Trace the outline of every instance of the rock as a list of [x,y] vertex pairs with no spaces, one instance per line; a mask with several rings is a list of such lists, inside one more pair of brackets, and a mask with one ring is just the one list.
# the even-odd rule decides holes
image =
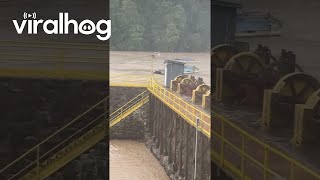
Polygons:
[[176,178],[174,174],[172,174],[168,177],[172,180],[175,180]]

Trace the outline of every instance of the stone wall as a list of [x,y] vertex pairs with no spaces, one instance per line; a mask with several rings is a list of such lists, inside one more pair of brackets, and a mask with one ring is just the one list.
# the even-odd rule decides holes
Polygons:
[[[127,139],[144,140],[146,145],[164,168],[171,180],[185,179],[193,179],[194,174],[196,137],[196,133],[198,133],[197,145],[198,149],[196,156],[197,158],[197,166],[196,179],[209,179],[211,176],[210,141],[210,140],[200,132],[197,132],[193,127],[177,114],[165,105],[158,99],[151,95],[150,102],[110,129],[110,139]],[[110,111],[111,113],[140,93],[145,89],[135,88],[112,87],[110,90]]]
[[[153,96],[150,97],[150,107],[149,112],[150,116],[146,126],[146,145],[160,162],[160,163],[164,168],[171,180],[189,179],[193,179],[195,174],[197,179],[201,180],[204,179],[209,179],[211,175],[210,139],[198,131],[176,113],[159,100]],[[197,159],[197,170],[195,173],[195,156]],[[197,153],[195,153],[195,148],[197,145]],[[196,132],[198,137],[196,142]]]
[[[148,116],[146,109],[148,109],[148,104],[147,104],[142,107],[117,124],[111,128],[109,133],[110,139],[127,139],[142,140],[144,137],[144,125]],[[110,87],[110,113],[114,112],[116,110],[129,101],[147,89],[143,88],[139,88],[117,87]]]

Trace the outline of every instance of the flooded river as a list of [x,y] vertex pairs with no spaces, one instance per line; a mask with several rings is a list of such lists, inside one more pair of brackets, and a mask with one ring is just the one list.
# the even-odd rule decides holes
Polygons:
[[166,174],[164,170],[157,160],[150,151],[144,144],[145,143],[129,140],[110,140],[110,180],[169,180],[169,178]]

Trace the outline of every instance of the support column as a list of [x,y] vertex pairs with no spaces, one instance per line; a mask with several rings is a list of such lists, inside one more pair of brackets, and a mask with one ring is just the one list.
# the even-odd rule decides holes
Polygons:
[[[211,172],[210,149],[210,139],[208,138],[200,132],[197,132],[196,128],[191,125],[174,111],[167,106],[158,99],[155,98],[149,102],[153,103],[150,108],[150,117],[154,117],[152,122],[150,122],[156,142],[156,147],[159,151],[161,156],[168,156],[168,161],[169,165],[173,165],[173,172],[178,172],[178,175],[185,178],[187,180],[193,179],[194,175],[198,180],[207,180],[210,176]],[[194,152],[197,144],[197,153]],[[196,133],[198,133],[197,136],[197,143],[196,140]],[[197,167],[195,172],[195,162]],[[170,168],[170,166],[166,166],[166,168]],[[194,161],[197,157],[197,162]],[[162,158],[159,159],[163,160]]]
[[173,168],[175,172],[177,169],[177,156],[176,158],[177,154],[176,156],[177,147],[178,143],[177,143],[178,127],[178,122],[176,114],[174,112],[173,116],[174,122],[174,151],[173,158],[174,156],[173,160],[174,164]]
[[[185,176],[187,180],[188,178],[188,158],[189,142],[189,138],[186,138],[185,143],[185,150],[186,148],[185,153],[186,151],[185,158]],[[188,135],[189,131],[189,126],[184,122],[186,130],[185,137],[186,137],[190,136]]]

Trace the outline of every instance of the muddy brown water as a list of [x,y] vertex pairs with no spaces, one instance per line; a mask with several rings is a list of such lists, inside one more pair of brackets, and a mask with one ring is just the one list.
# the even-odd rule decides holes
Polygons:
[[[206,84],[210,85],[210,53],[171,53],[161,52],[160,55],[154,58],[151,56],[155,53],[151,52],[140,52],[118,51],[110,51],[110,84],[142,84],[146,83],[150,80],[151,70],[164,70],[164,64],[165,60],[169,59],[173,59],[180,58],[180,59],[187,58],[191,58],[191,61],[186,61],[186,65],[194,65],[199,68],[198,72],[190,74],[196,77],[202,77]],[[159,75],[155,74],[154,76],[158,79],[159,83],[164,81],[164,75]]]
[[141,142],[130,140],[110,140],[110,147],[109,145],[110,151],[110,180],[169,180],[169,178],[166,174],[163,168],[147,147]]

